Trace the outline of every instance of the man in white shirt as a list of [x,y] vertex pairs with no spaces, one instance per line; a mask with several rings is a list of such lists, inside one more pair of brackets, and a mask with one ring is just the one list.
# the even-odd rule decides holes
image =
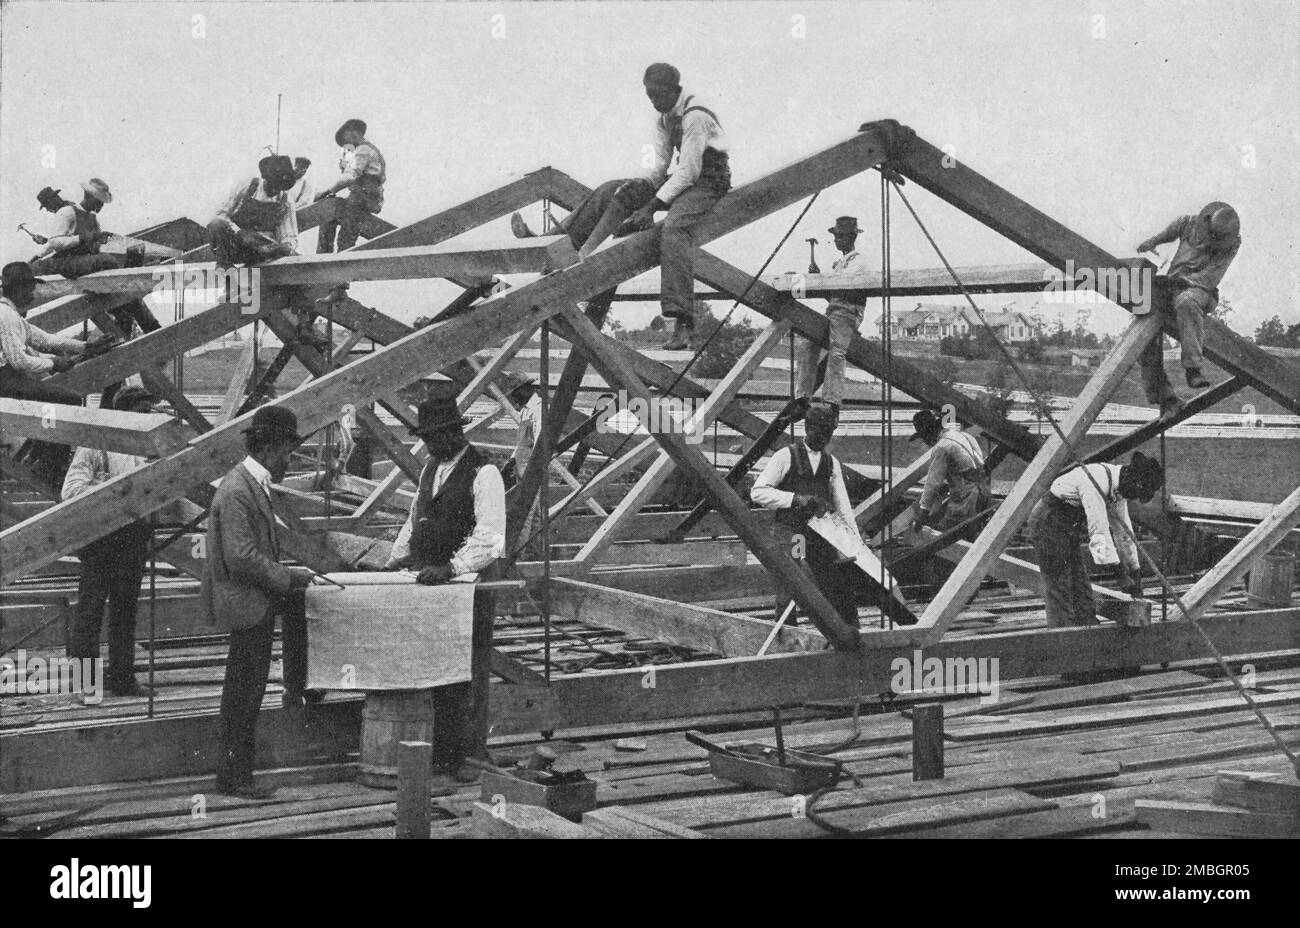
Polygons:
[[[858,628],[856,597],[859,570],[853,562],[840,563],[841,557],[829,543],[807,527],[808,519],[835,512],[856,535],[857,529],[840,462],[825,449],[833,435],[835,424],[833,412],[827,403],[813,403],[804,422],[804,440],[780,449],[773,454],[752,487],[751,498],[758,506],[776,511],[775,536],[797,560],[803,557],[805,567],[841,617],[851,627]],[[777,590],[776,617],[781,617],[792,598],[787,590]],[[787,624],[795,624],[793,614]]]
[[[924,525],[932,525],[943,533],[979,515],[991,502],[991,484],[985,466],[985,456],[977,438],[963,430],[960,422],[954,419],[944,422],[928,409],[922,409],[913,416],[915,432],[910,441],[921,440],[933,450],[913,526],[914,531]],[[972,523],[962,536],[972,540],[978,535],[980,523]]]
[[[851,300],[847,295],[830,299],[827,311],[829,334],[825,374],[820,397],[833,406],[838,416],[842,402],[846,364],[846,353],[852,338],[862,325],[866,296]],[[845,276],[862,270],[864,262],[854,245],[860,231],[855,216],[841,216],[829,230],[842,256],[833,263],[831,275]],[[820,346],[803,337],[798,339],[796,396],[806,407],[815,390],[817,373],[823,355]]]
[[[667,210],[660,243],[661,285],[661,312],[675,322],[674,331],[664,350],[688,349],[695,327],[693,253],[696,243],[691,232],[731,187],[727,138],[716,115],[681,88],[679,69],[663,62],[649,65],[643,79],[645,90],[659,117],[656,123],[652,163],[641,178],[610,181],[595,190],[561,225],[584,260],[616,230],[621,234],[650,229],[656,212]],[[533,235],[517,213],[512,218],[512,228],[519,238]],[[674,151],[677,155],[677,169],[668,173]]]
[[144,262],[143,245],[129,246],[125,254],[101,254],[101,247],[111,239],[110,233],[101,230],[97,215],[103,206],[112,201],[112,194],[107,184],[99,178],[92,178],[82,184],[83,200],[79,205],[64,201],[55,213],[57,226],[53,235],[45,239],[44,246],[30,261],[34,271],[40,274],[55,273],[70,278],[110,269],[141,266]]
[[[106,604],[109,612],[108,629],[109,658],[104,680],[107,690],[115,696],[148,696],[150,690],[137,682],[134,669],[135,637],[138,601],[152,534],[152,525],[147,517],[131,523],[81,549],[78,600],[67,652],[70,658],[98,659],[100,651],[100,634]],[[76,451],[62,486],[61,499],[65,501],[145,464],[145,457],[80,446]],[[154,397],[142,387],[128,386],[116,392],[114,409],[142,414],[152,412]]]
[[[489,580],[497,560],[504,554],[506,523],[505,494],[501,474],[482,452],[468,443],[462,429],[467,420],[457,409],[455,383],[443,382],[420,404],[412,433],[424,441],[430,456],[421,474],[411,511],[392,548],[387,569],[416,569],[418,583],[437,584],[471,574]],[[471,654],[471,682],[435,688],[434,767],[467,781],[476,778],[479,769],[464,763],[465,759],[486,760],[490,663],[494,613],[492,595],[480,591],[475,594]]]
[[1119,566],[1125,592],[1136,597],[1141,595],[1139,554],[1134,543],[1127,499],[1149,501],[1164,483],[1164,472],[1159,462],[1136,451],[1127,465],[1095,464],[1074,467],[1056,478],[1029,516],[1028,531],[1038,556],[1038,565],[1044,581],[1046,612],[1049,627],[1097,625],[1095,602],[1081,546],[1086,543],[1097,566]]
[[384,201],[384,186],[386,182],[386,161],[376,145],[366,138],[367,124],[361,119],[349,119],[336,131],[335,142],[346,151],[340,162],[341,177],[316,195],[317,200],[347,192],[348,196],[342,200],[335,219],[322,225],[318,239],[318,253],[328,253],[336,249],[341,252],[353,248],[365,222],[383,209]]
[[231,190],[207,227],[218,266],[229,267],[239,264],[255,264],[297,253],[298,228],[295,211],[286,193],[296,184],[293,164],[287,156],[273,155],[259,160],[259,177],[241,182]]

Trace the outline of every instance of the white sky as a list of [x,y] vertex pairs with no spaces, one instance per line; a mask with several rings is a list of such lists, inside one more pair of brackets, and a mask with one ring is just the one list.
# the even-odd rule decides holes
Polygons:
[[[223,191],[254,172],[262,147],[275,141],[276,93],[283,93],[282,152],[311,156],[318,187],[333,178],[337,157],[332,132],[348,116],[365,118],[390,167],[384,219],[405,225],[549,163],[588,183],[634,173],[654,115],[639,83],[645,64],[666,59],[681,68],[684,86],[718,113],[731,139],[734,180],[739,185],[851,135],[864,120],[894,117],[996,182],[1119,256],[1179,214],[1223,198],[1241,212],[1244,245],[1221,290],[1239,308],[1231,324],[1247,333],[1271,315],[1300,319],[1297,222],[1300,182],[1300,6],[1293,2],[1086,3],[950,2],[653,3],[2,3],[0,17],[0,258],[29,258],[35,248],[15,224],[49,228],[33,197],[47,183],[79,199],[78,182],[95,175],[110,183],[116,198],[100,215],[105,227],[123,233],[184,214],[205,223]],[[856,214],[867,231],[858,245],[873,261],[879,253],[879,190],[874,172],[827,190],[768,270],[803,270],[809,234],[820,236],[819,259],[825,269],[833,256],[826,229],[839,214]],[[1014,263],[1031,256],[922,191],[906,189],[954,264]],[[441,306],[457,292],[444,283],[357,284],[355,296],[407,321]],[[721,256],[754,272],[797,214],[798,205],[710,246]],[[939,264],[899,203],[894,210],[894,267],[930,267]],[[645,323],[653,304],[616,304],[616,313],[630,325]],[[1093,328],[1112,331],[1127,316],[1110,306],[1097,309]],[[981,305],[1033,304],[1031,297],[982,299]],[[470,238],[509,237],[501,221]]]

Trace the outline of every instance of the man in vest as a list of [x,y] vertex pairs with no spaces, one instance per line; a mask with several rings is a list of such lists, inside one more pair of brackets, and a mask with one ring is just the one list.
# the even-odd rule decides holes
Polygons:
[[1136,451],[1127,465],[1099,463],[1073,467],[1057,477],[1029,515],[1028,528],[1044,583],[1047,623],[1054,627],[1097,625],[1095,601],[1081,547],[1086,543],[1097,566],[1119,566],[1124,592],[1138,598],[1142,593],[1139,555],[1132,539],[1132,526],[1126,500],[1133,499],[1149,502],[1164,482],[1164,472],[1159,462]]
[[296,416],[289,410],[266,406],[257,409],[244,435],[248,456],[222,479],[209,510],[201,603],[210,623],[229,633],[230,644],[221,699],[216,787],[223,794],[259,800],[269,798],[275,790],[255,785],[253,777],[256,723],[268,680],[276,615],[281,615],[284,653],[284,706],[299,709],[307,700],[307,631],[303,591],[311,582],[313,573],[305,568],[290,568],[281,564],[271,484],[284,478],[292,452],[301,444]]
[[[1241,246],[1239,216],[1227,203],[1217,201],[1206,205],[1197,216],[1187,215],[1175,219],[1166,229],[1136,246],[1139,252],[1153,251],[1156,245],[1177,241],[1178,247],[1165,278],[1169,289],[1156,290],[1156,310],[1174,316],[1178,329],[1186,384],[1194,389],[1205,389],[1211,385],[1201,372],[1204,318],[1213,312],[1219,301],[1218,285]],[[1159,404],[1163,415],[1173,415],[1182,404],[1165,374],[1163,364],[1163,336],[1151,341],[1140,357],[1140,367],[1148,402]]]
[[[859,625],[855,592],[860,584],[854,573],[860,572],[853,562],[841,563],[841,557],[831,545],[807,527],[808,519],[834,512],[856,533],[856,525],[840,462],[825,449],[833,435],[836,423],[833,409],[826,403],[813,403],[804,421],[805,439],[777,450],[753,485],[750,498],[759,506],[775,511],[775,537],[796,557],[802,547],[806,568],[844,622],[855,628]],[[777,594],[777,618],[783,614],[792,597],[786,590]],[[793,615],[787,624],[795,624]]]
[[[915,531],[924,525],[931,525],[942,532],[956,527],[982,512],[989,505],[991,498],[990,481],[985,469],[985,456],[977,439],[963,429],[955,419],[944,423],[928,409],[922,409],[913,416],[915,432],[910,441],[921,440],[932,449],[928,470],[913,526]],[[962,535],[972,540],[978,533],[980,524],[972,523]]]
[[[106,604],[109,612],[109,655],[105,682],[107,690],[114,696],[148,696],[150,691],[136,681],[134,667],[138,601],[153,529],[148,518],[138,519],[79,550],[80,570],[77,605],[67,653],[70,658],[99,658],[101,629]],[[62,486],[61,499],[66,501],[124,473],[134,471],[145,463],[146,457],[79,446],[74,455]],[[155,398],[142,387],[128,386],[117,391],[113,409],[144,414],[152,411]]]
[[[441,381],[418,407],[417,425],[410,431],[425,442],[430,457],[422,471],[410,513],[393,546],[386,569],[416,569],[418,583],[435,584],[473,573],[487,580],[504,551],[506,523],[505,496],[501,474],[484,453],[467,442],[462,427],[469,420],[461,415],[456,405],[457,385]],[[488,701],[493,620],[492,595],[479,591],[474,598],[470,682],[439,687],[434,692],[435,729],[433,751],[434,768],[468,782],[479,774],[473,765],[462,765],[466,759],[487,760]]]
[[[100,253],[100,248],[111,238],[110,234],[101,230],[97,215],[104,205],[112,201],[112,195],[107,184],[98,177],[82,183],[83,197],[80,206],[63,200],[55,213],[56,227],[54,234],[46,239],[44,246],[30,261],[36,274],[57,274],[70,278],[110,269],[141,266],[144,262],[143,246],[132,246],[122,255]],[[53,199],[48,199],[49,205],[53,205]],[[48,208],[44,201],[41,206]]]
[[[655,212],[667,210],[660,242],[661,286],[661,310],[664,317],[675,321],[672,337],[662,346],[666,350],[688,349],[696,325],[693,265],[694,229],[731,187],[727,139],[715,114],[682,89],[678,69],[662,62],[648,66],[643,81],[648,98],[660,116],[656,122],[653,163],[642,178],[611,181],[596,189],[561,226],[578,250],[581,260],[589,256],[610,234],[640,231],[652,227]],[[526,238],[532,234],[517,213],[511,218],[515,235]],[[678,156],[676,172],[668,173],[674,151]]]
[[337,250],[341,252],[353,247],[366,220],[380,212],[384,203],[384,185],[386,181],[386,163],[378,148],[366,138],[367,124],[361,119],[349,119],[336,132],[335,141],[342,149],[352,145],[352,152],[336,181],[316,195],[317,200],[348,191],[348,196],[340,201],[339,210],[334,220],[322,225],[318,241],[317,253],[331,253],[335,247],[335,234],[337,230]]
[[[865,306],[865,296],[854,299],[836,297],[829,301],[827,312],[829,327],[828,349],[821,398],[833,406],[837,416],[841,408],[846,365],[846,352],[853,336],[861,327]],[[857,235],[861,233],[855,217],[841,216],[829,230],[841,255],[833,264],[831,274],[837,276],[849,275],[863,269],[863,259],[855,247]],[[806,409],[815,389],[817,372],[822,356],[821,347],[801,336],[796,360],[798,375],[796,394]]]
[[232,189],[207,227],[218,267],[231,267],[237,264],[255,264],[294,254],[297,250],[298,229],[296,215],[287,193],[296,182],[293,164],[287,156],[273,155],[259,160],[259,177],[241,182]]

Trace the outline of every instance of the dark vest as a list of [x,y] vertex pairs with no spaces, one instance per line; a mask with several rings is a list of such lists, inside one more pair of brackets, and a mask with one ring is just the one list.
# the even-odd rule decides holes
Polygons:
[[230,219],[240,229],[275,234],[278,230],[286,205],[276,201],[262,201],[253,199],[260,180],[256,178],[251,181],[243,199]]
[[[806,446],[802,441],[791,446],[792,462],[789,470],[777,489],[798,494],[806,494],[822,500],[830,507],[835,507],[831,491],[832,456],[824,449],[817,471],[812,469]],[[791,528],[800,528],[807,524],[805,520],[794,515],[790,508],[776,510],[775,519]]]
[[75,233],[79,240],[79,244],[58,254],[65,255],[76,255],[95,254],[99,252],[99,246],[95,240],[100,234],[101,229],[96,215],[77,204],[67,203],[73,208],[75,219]]
[[476,522],[474,507],[473,484],[478,471],[487,459],[471,444],[465,450],[436,497],[430,499],[429,490],[437,465],[431,461],[422,471],[417,492],[415,518],[410,544],[411,555],[414,568],[447,564],[475,528]]
[[[668,133],[672,151],[680,152],[683,135],[684,116],[693,111],[705,112],[720,124],[720,119],[710,110],[702,106],[691,105],[694,96],[688,96],[681,117],[673,117],[666,114],[660,117]],[[701,178],[724,180],[730,185],[730,175],[728,154],[707,146],[702,157]]]

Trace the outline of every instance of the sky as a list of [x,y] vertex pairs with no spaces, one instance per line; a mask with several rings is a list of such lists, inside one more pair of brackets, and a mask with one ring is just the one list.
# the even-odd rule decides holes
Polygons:
[[[1269,316],[1300,321],[1300,2],[1250,2],[907,2],[255,3],[15,2],[0,2],[0,259],[27,259],[36,249],[15,224],[48,230],[52,217],[36,210],[35,192],[48,183],[72,198],[91,175],[107,180],[116,198],[100,215],[105,228],[124,233],[183,215],[205,223],[230,185],[253,175],[264,146],[276,144],[277,95],[281,102],[280,151],[313,159],[311,178],[320,188],[337,176],[333,132],[345,118],[363,117],[388,163],[384,218],[402,226],[550,164],[589,184],[635,173],[654,118],[639,81],[645,65],[664,59],[680,68],[685,88],[718,114],[729,136],[734,183],[743,184],[851,136],[863,121],[892,116],[995,182],[1118,256],[1132,255],[1137,242],[1211,200],[1226,200],[1241,213],[1243,248],[1220,288],[1237,309],[1228,323],[1248,334]],[[838,215],[856,215],[866,232],[857,245],[878,266],[880,231],[879,176],[869,172],[826,190],[768,268],[769,273],[806,268],[810,234],[821,238],[817,260],[826,269],[834,255],[827,229]],[[907,192],[954,266],[1034,261],[1026,252],[921,190]],[[440,308],[458,292],[444,281],[356,284],[355,297],[407,321]],[[710,250],[755,273],[797,216],[800,203],[710,245]],[[940,263],[900,204],[892,211],[893,268],[933,268]],[[1116,307],[1092,306],[1091,328],[1113,332],[1129,317]],[[654,304],[616,304],[615,313],[629,328],[648,322]],[[498,241],[511,233],[505,219],[465,235],[465,241]],[[981,307],[1031,307],[1036,296],[978,297]]]

